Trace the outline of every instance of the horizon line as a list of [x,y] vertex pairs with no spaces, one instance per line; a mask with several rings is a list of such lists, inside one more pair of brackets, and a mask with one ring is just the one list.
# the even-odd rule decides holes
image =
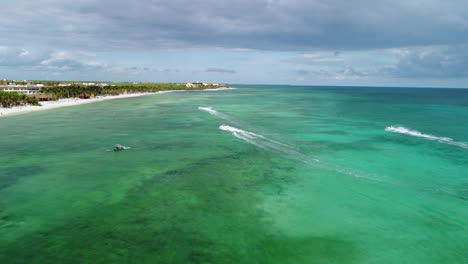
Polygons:
[[[417,86],[396,86],[374,85],[340,85],[318,84],[289,84],[281,83],[277,84],[273,83],[236,83],[220,82],[216,83],[231,85],[241,85],[245,86],[248,85],[271,86],[293,86],[302,87],[306,86],[315,87],[354,87],[377,88],[403,88],[426,89],[468,89],[468,87],[439,87]],[[170,83],[175,83],[180,84],[187,83],[186,81],[182,82],[167,82],[145,81],[112,81],[106,80],[108,81],[86,80],[47,80],[31,79],[15,80],[11,79],[11,81],[30,81],[53,82],[98,82],[121,83],[161,83],[161,84],[165,83],[169,84]],[[8,80],[9,79],[3,79]]]

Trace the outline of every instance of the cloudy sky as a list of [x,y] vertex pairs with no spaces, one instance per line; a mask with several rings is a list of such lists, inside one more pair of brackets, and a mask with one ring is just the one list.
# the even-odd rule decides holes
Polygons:
[[468,1],[464,0],[269,0],[76,0],[12,0],[0,2],[0,78],[14,79],[147,81],[168,82],[201,81],[243,83],[334,85],[468,87]]

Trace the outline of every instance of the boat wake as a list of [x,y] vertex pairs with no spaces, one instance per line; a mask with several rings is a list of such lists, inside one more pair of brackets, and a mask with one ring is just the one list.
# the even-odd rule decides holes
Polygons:
[[210,107],[198,107],[198,109],[206,112],[210,114],[218,117],[225,120],[235,124],[238,124],[238,122],[230,117],[224,114],[217,111]]
[[[279,154],[286,158],[293,159],[312,166],[333,171],[358,178],[364,178],[376,181],[382,181],[382,176],[377,175],[339,166],[321,161],[315,158],[311,158],[305,155],[290,145],[277,141],[260,134],[248,131],[229,125],[224,124],[219,126],[220,130],[231,133],[235,137],[266,151]],[[243,122],[238,121],[231,117],[215,110],[210,107],[200,107],[197,109],[207,112],[224,120],[229,121],[235,124],[242,124]]]
[[218,115],[216,114],[220,113],[210,107],[198,107],[199,110],[202,110],[207,112],[213,115]]
[[281,153],[296,157],[304,156],[303,155],[290,146],[255,133],[247,131],[234,127],[227,125],[223,125],[219,126],[220,131],[221,130],[232,133],[235,137],[245,141],[258,147],[268,151]]
[[468,143],[454,141],[453,139],[446,137],[438,137],[433,135],[421,133],[421,132],[400,126],[390,126],[386,128],[385,127],[385,131],[402,134],[416,137],[425,139],[427,140],[436,141],[440,143],[456,146],[466,149],[468,149]]

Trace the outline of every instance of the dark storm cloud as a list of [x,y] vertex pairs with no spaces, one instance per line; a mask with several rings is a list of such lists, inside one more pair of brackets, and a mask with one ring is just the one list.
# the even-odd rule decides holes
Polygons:
[[[445,78],[468,77],[467,65],[468,51],[465,47],[468,43],[468,3],[464,0],[439,1],[433,0],[355,0],[351,1],[335,0],[143,0],[136,1],[120,0],[81,0],[73,1],[51,0],[0,2],[0,66],[25,67],[55,71],[92,71],[121,72],[126,70],[138,73],[156,71],[161,69],[149,70],[110,66],[91,56],[82,56],[76,51],[99,52],[113,52],[210,50],[230,49],[234,50],[293,51],[304,55],[290,60],[313,67],[307,71],[333,76],[384,76],[418,78],[432,77]],[[371,51],[391,49],[406,52],[384,55],[390,57],[394,56],[396,63],[383,66],[373,60]],[[341,55],[349,51],[358,51],[368,54],[362,59],[351,60]],[[233,70],[219,69],[206,69],[212,73],[233,73]]]
[[468,13],[464,11],[468,8],[468,2],[459,0],[447,1],[424,0],[420,1],[404,1],[384,0],[380,1],[362,0],[349,1],[331,0],[176,0],[169,1],[157,0],[124,1],[120,0],[105,0],[101,1],[87,0],[69,1],[51,0],[1,2],[2,15],[0,19],[0,43],[4,45],[10,43],[25,45],[31,42],[51,45],[102,50],[128,49],[135,50],[206,48],[240,48],[266,50],[281,50],[298,51],[313,49],[357,49],[398,47],[418,45],[458,44],[468,42]]

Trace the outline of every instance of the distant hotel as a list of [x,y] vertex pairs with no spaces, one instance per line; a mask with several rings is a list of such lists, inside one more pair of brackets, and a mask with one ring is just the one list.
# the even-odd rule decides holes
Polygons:
[[[22,94],[36,96],[41,93],[41,88],[52,87],[65,87],[73,85],[82,86],[98,86],[102,87],[111,86],[116,86],[105,83],[81,82],[60,82],[41,84],[35,84],[31,81],[13,81],[11,82],[4,80],[0,82],[0,91],[11,92],[16,92]],[[188,88],[198,88],[202,87],[211,88],[228,87],[224,84],[213,83],[193,82],[189,82],[184,84]]]
[[[0,91],[11,92],[16,92],[20,94],[31,95],[35,95],[40,93],[42,88],[58,86],[61,87],[71,86],[73,83],[72,83],[68,83],[62,82],[58,84],[47,84],[49,85],[41,84],[34,84],[33,85],[31,81],[21,81],[21,83],[27,83],[25,84],[18,84],[14,82],[9,83],[7,84],[6,80],[2,81],[4,82],[0,81]],[[75,84],[76,85],[91,86],[99,86],[103,87],[109,85],[106,83],[74,83]]]
[[187,84],[186,82],[186,87],[190,88],[195,87],[223,87],[226,85],[221,85],[217,83],[209,83],[193,82],[188,82]]
[[7,92],[16,92],[20,94],[32,95],[37,94],[40,92],[41,88],[45,87],[44,84],[39,84],[33,85],[31,84],[23,85],[9,84],[1,88],[0,89],[1,90]]

